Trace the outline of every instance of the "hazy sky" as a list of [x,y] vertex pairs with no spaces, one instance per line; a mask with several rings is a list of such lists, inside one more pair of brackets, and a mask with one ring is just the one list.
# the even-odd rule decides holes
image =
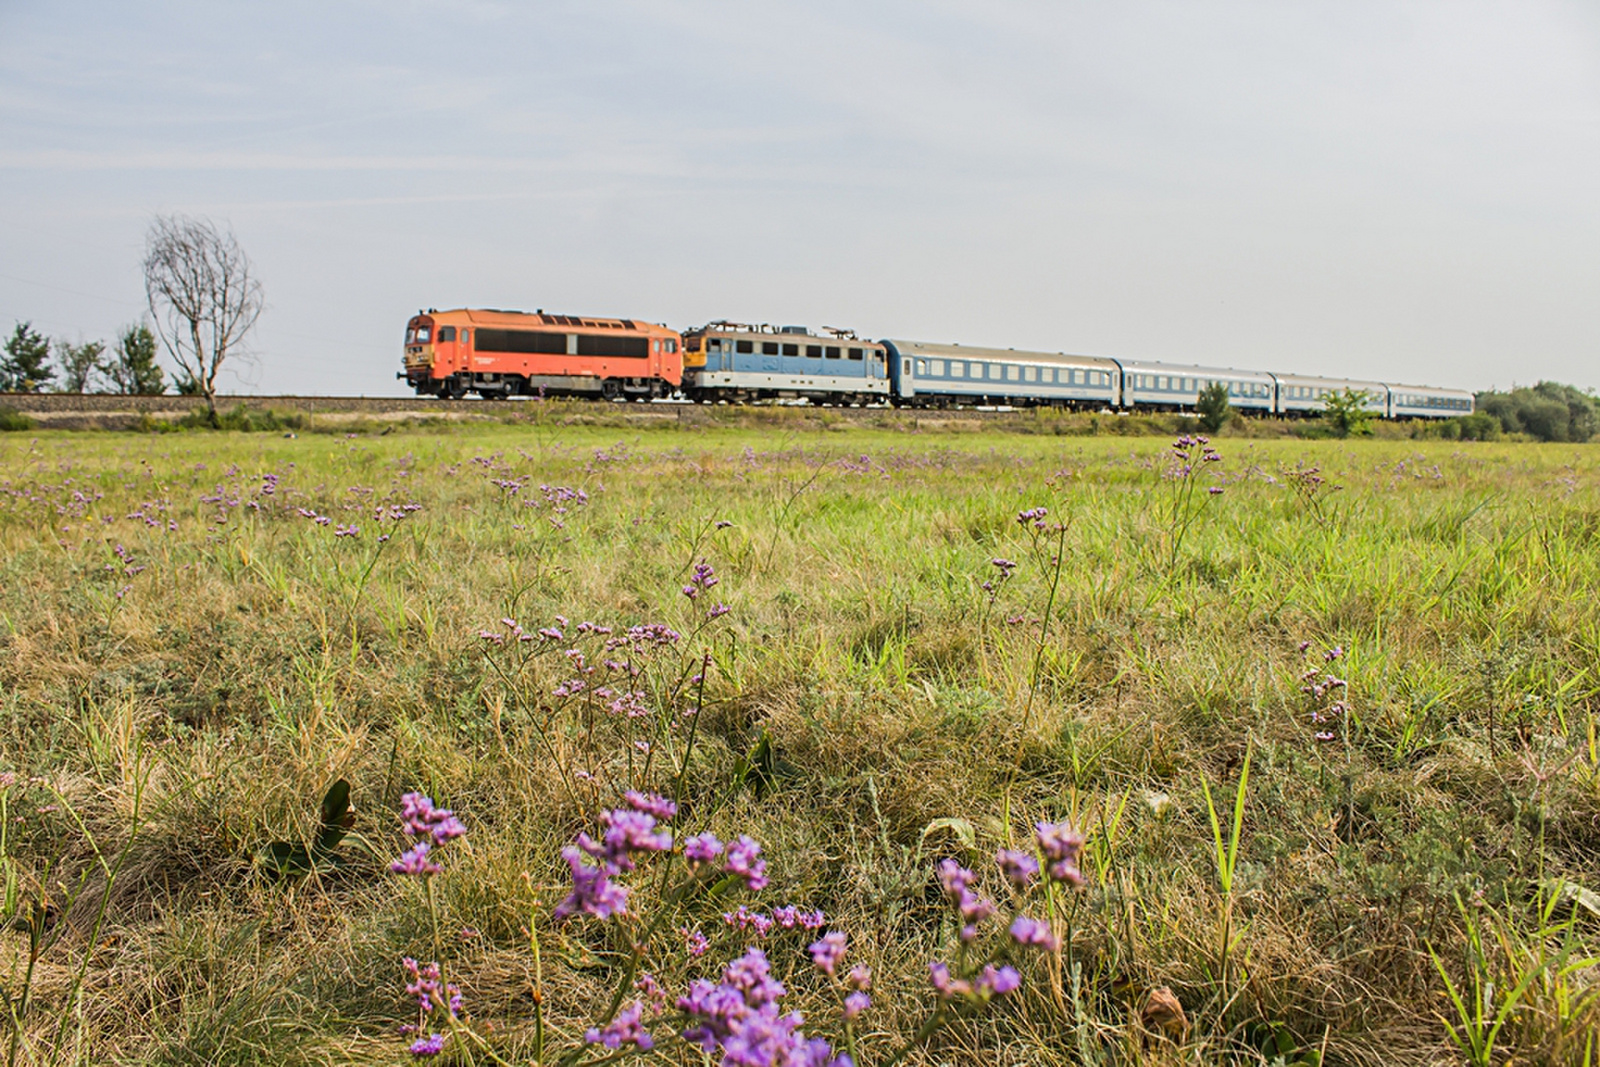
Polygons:
[[55,337],[103,338],[142,313],[141,249],[152,214],[184,211],[231,225],[255,263],[269,302],[251,342],[256,362],[224,387],[247,392],[395,393],[404,319],[420,307],[489,306],[645,318],[684,328],[714,318],[853,327],[867,334],[1482,387],[1549,378],[1600,388],[1600,3],[1573,2],[1017,2],[710,0],[539,2],[0,0],[0,330],[23,318]]

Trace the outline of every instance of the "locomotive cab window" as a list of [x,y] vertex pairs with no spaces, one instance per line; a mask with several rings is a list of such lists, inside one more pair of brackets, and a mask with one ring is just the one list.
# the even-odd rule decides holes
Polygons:
[[454,342],[456,338],[456,328],[453,326],[444,326],[439,328],[438,333],[438,341],[442,343],[449,342]]
[[678,352],[678,341],[675,339],[667,339],[664,343],[665,351],[670,354]]

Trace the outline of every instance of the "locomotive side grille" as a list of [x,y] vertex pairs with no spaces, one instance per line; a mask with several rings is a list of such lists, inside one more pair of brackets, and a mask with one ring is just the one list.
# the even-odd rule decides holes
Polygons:
[[477,332],[476,347],[479,352],[494,352],[528,354],[565,354],[567,350],[567,335],[562,333],[481,328]]

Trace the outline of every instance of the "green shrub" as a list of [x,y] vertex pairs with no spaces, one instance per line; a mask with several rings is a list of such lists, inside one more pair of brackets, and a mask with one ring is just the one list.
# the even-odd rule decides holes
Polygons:
[[34,424],[32,419],[25,415],[8,408],[0,407],[0,431],[21,431],[31,429]]
[[1498,440],[1502,434],[1502,426],[1500,420],[1490,414],[1481,411],[1449,421],[1457,428],[1459,439],[1473,441],[1489,441]]
[[1324,421],[1337,437],[1362,436],[1370,434],[1373,413],[1368,407],[1371,397],[1364,391],[1346,387],[1343,391],[1328,394],[1325,400]]
[[1212,382],[1199,394],[1196,406],[1201,428],[1208,433],[1217,433],[1230,421],[1234,413],[1230,404],[1228,388],[1223,382]]
[[1600,431],[1600,398],[1570,385],[1541,381],[1534,386],[1514,389],[1509,392],[1485,392],[1477,395],[1478,412],[1496,419],[1504,433],[1520,433],[1547,442],[1585,442]]
[[307,428],[309,421],[305,415],[298,413],[280,414],[269,409],[255,410],[240,402],[232,411],[217,411],[214,417],[205,410],[197,409],[177,420],[176,427],[184,429],[214,429],[244,432],[267,432]]

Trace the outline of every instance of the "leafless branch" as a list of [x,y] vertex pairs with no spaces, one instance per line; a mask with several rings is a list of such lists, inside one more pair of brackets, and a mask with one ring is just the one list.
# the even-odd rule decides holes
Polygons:
[[164,348],[215,414],[215,380],[224,360],[236,351],[263,308],[263,293],[249,260],[231,231],[219,231],[211,221],[175,215],[156,217],[149,229],[144,267],[148,303]]

